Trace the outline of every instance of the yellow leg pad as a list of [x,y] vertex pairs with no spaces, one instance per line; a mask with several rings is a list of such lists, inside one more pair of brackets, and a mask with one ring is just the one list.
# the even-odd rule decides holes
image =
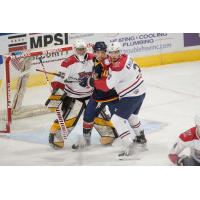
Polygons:
[[95,124],[97,125],[104,126],[108,126],[114,128],[114,127],[111,121],[108,121],[101,118],[96,117],[94,121]]
[[100,143],[104,145],[112,144],[112,142],[113,142],[115,138],[107,136],[102,136],[100,139]]
[[55,142],[53,143],[55,147],[62,148],[64,147],[64,141],[58,141],[60,142]]
[[[56,133],[59,129],[60,131],[60,127],[59,123],[54,122],[50,129],[51,134],[52,133]],[[67,120],[66,119],[65,124],[67,128],[71,128],[73,125],[76,119],[77,118],[72,118]]]

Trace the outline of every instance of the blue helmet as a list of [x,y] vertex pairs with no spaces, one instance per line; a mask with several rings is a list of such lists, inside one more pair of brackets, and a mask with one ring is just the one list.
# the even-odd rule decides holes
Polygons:
[[96,42],[93,48],[94,52],[99,51],[105,51],[106,53],[107,49],[107,44],[106,46],[105,42],[101,41],[100,42]]

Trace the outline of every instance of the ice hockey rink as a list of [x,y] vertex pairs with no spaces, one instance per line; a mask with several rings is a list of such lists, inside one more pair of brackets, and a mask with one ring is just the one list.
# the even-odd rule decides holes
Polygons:
[[[142,70],[147,89],[146,97],[140,113],[140,117],[144,125],[147,139],[148,139],[147,150],[143,151],[137,149],[131,159],[122,161],[117,159],[117,155],[120,147],[117,140],[112,146],[102,146],[99,142],[99,137],[97,133],[93,131],[92,138],[92,145],[81,151],[72,151],[71,146],[76,139],[79,138],[82,132],[81,120],[78,125],[73,131],[69,137],[64,149],[60,150],[53,150],[48,144],[48,130],[56,114],[49,114],[32,118],[28,118],[23,121],[18,119],[13,125],[16,129],[9,135],[0,135],[0,166],[9,165],[9,166],[24,165],[33,165],[42,166],[40,165],[73,166],[85,165],[88,166],[111,166],[115,165],[148,166],[167,166],[171,165],[167,156],[171,147],[180,133],[188,129],[194,125],[194,115],[200,113],[200,61],[183,63],[144,68]],[[33,90],[33,97],[28,97],[29,103],[38,99],[36,98],[47,98],[49,91],[43,87],[39,87]]]

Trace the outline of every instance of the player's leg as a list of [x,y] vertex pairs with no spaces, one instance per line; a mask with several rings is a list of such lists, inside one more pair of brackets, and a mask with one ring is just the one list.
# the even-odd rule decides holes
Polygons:
[[135,135],[130,132],[129,126],[127,121],[130,116],[132,113],[132,107],[134,103],[135,99],[131,97],[127,98],[123,98],[116,102],[108,104],[112,116],[111,120],[118,134],[118,137],[121,138],[121,141],[123,145],[122,150],[122,152],[118,155],[121,156],[127,156],[131,154],[132,154],[133,140],[135,137]]
[[128,121],[131,127],[136,135],[136,139],[135,137],[134,142],[142,144],[145,144],[147,141],[145,136],[144,129],[142,125],[140,119],[139,121],[138,115],[144,99],[145,97],[145,95],[140,95],[142,96],[134,97],[134,103],[131,108],[132,109],[132,113],[130,117],[129,116]]
[[133,142],[133,137],[134,137],[131,133],[127,124],[125,118],[123,118],[115,114],[114,114],[111,119],[111,120],[117,131],[118,136],[121,140],[122,147],[121,151],[118,156],[120,157],[127,156],[131,155],[132,154]]
[[115,128],[114,127],[113,123],[111,121],[111,114],[107,105],[103,106],[105,107],[102,107],[101,111],[98,116],[98,117],[95,118],[94,123],[94,128],[96,129],[100,136],[100,143],[104,145],[109,145],[113,143],[114,139],[118,137],[118,135]]
[[96,116],[97,116],[101,109],[101,104],[98,103],[92,98],[91,97],[85,109],[83,119],[83,137],[76,142],[76,143],[72,145],[72,148],[75,149],[83,148],[90,145],[91,135],[92,130],[94,126],[94,121]]
[[[71,132],[76,125],[85,107],[86,106],[84,101],[81,101],[70,97],[66,97],[63,101],[62,109],[63,113],[63,117],[65,121],[65,124],[69,133]],[[58,120],[55,120],[50,129],[49,139],[49,143],[54,147],[63,148],[64,146],[64,142],[61,133],[60,124],[59,126]]]

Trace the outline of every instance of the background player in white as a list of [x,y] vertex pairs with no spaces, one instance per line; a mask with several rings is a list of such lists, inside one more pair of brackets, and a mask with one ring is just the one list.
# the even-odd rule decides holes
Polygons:
[[[169,155],[168,156],[171,162],[176,165],[189,166],[200,166],[200,116],[198,115],[196,116],[195,117],[195,127],[193,127],[183,133],[180,134],[178,139],[172,148]],[[187,148],[188,149],[189,148],[191,153],[190,156],[187,156],[181,153]]]

